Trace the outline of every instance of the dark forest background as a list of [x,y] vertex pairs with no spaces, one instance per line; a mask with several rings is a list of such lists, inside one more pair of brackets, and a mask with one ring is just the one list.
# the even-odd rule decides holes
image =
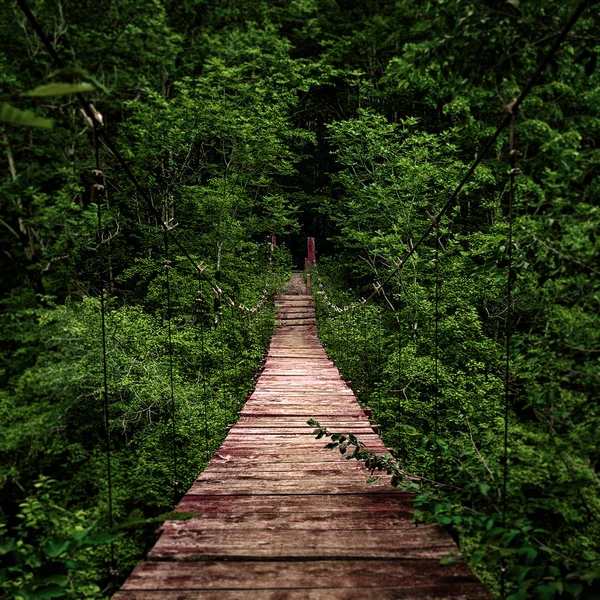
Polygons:
[[[0,304],[0,582],[6,598],[101,598],[110,595],[151,544],[156,522],[188,487],[222,439],[251,386],[275,323],[271,301],[254,312],[233,310],[197,277],[185,257],[171,244],[168,307],[164,241],[159,222],[102,141],[98,145],[101,174],[95,174],[94,134],[84,121],[74,91],[80,90],[102,115],[105,128],[149,194],[161,220],[178,226],[174,235],[229,297],[249,308],[274,292],[293,266],[303,267],[306,235],[316,237],[319,267],[313,281],[322,283],[331,301],[343,306],[370,295],[439,210],[533,72],[576,6],[574,1],[369,0],[34,1],[30,6],[68,69],[59,71],[16,3],[0,4],[0,131],[1,135]],[[515,130],[518,175],[515,184],[512,301],[507,300],[509,137],[504,132],[440,225],[438,343],[435,347],[435,239],[429,239],[368,306],[339,314],[320,302],[320,335],[362,401],[372,406],[386,442],[406,471],[440,481],[420,486],[415,517],[450,528],[475,573],[498,596],[501,566],[506,565],[510,599],[597,598],[600,575],[600,418],[600,291],[598,262],[600,197],[600,6],[591,2],[518,113]],[[108,522],[100,297],[105,290],[114,528]],[[502,524],[505,336],[508,316],[513,333],[510,349],[507,519]],[[268,235],[279,237],[270,269]],[[170,346],[174,369],[174,411],[170,393]]]

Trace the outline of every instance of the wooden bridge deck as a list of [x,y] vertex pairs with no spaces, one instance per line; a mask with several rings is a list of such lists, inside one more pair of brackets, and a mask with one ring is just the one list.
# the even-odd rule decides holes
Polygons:
[[114,599],[118,600],[281,599],[392,599],[486,599],[491,598],[462,562],[440,567],[439,558],[457,549],[451,538],[434,526],[411,525],[411,495],[393,489],[386,483],[366,485],[368,474],[362,465],[345,460],[338,452],[325,451],[323,440],[316,440],[305,422],[312,416],[333,431],[354,432],[369,449],[382,453],[387,451],[357,401],[318,341],[312,296],[282,296],[279,302],[279,326],[271,342],[265,368],[239,420],[176,509],[197,513],[191,520],[166,522],[146,561],[138,564]]

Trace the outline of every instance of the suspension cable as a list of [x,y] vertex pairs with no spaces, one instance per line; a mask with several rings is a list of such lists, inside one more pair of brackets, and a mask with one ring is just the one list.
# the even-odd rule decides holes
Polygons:
[[[106,314],[105,295],[106,285],[104,275],[103,233],[102,222],[102,209],[99,195],[105,187],[101,180],[92,184],[92,201],[96,199],[97,209],[97,226],[100,287],[101,330],[102,344],[103,392],[103,402],[105,445],[108,497],[108,514],[109,528],[112,529],[114,524],[113,509],[113,488],[111,462],[111,443],[108,386],[107,344],[106,325]],[[96,126],[94,126],[93,137],[94,141],[95,169],[94,177],[102,178],[100,167],[98,135]],[[110,542],[110,564],[111,576],[116,574],[114,542]]]
[[172,266],[169,255],[169,239],[167,231],[163,231],[165,263],[165,274],[167,305],[167,331],[168,343],[169,365],[170,399],[172,450],[172,486],[174,490],[174,503],[177,499],[178,477],[177,451],[176,440],[176,410],[174,388],[173,344],[172,341],[172,308],[170,278],[170,270]]
[[377,396],[377,407],[378,421],[381,422],[381,384],[383,380],[382,357],[382,322],[383,310],[380,306],[378,309],[378,339],[377,346],[378,350],[377,363],[377,377],[379,385]]
[[435,248],[434,253],[435,275],[435,331],[434,335],[435,351],[434,357],[435,363],[435,389],[434,412],[434,475],[433,480],[437,482],[439,452],[438,451],[439,419],[440,388],[439,379],[439,299],[440,285],[439,262],[440,233],[439,228],[439,217],[435,222]]
[[365,401],[368,407],[370,400],[371,395],[370,384],[370,365],[368,353],[368,333],[367,310],[365,306],[364,310],[365,312],[363,316],[363,362],[365,370],[365,379],[364,384],[365,394]]
[[[509,148],[510,164],[508,206],[507,288],[506,297],[507,303],[505,329],[506,344],[505,353],[504,404],[503,458],[502,491],[502,527],[506,527],[507,495],[508,467],[509,427],[510,383],[510,359],[513,313],[512,299],[513,291],[513,267],[512,263],[513,231],[514,183],[519,170],[515,167],[517,152],[514,147],[515,137],[515,113],[511,118]],[[501,595],[505,598],[505,574],[506,570],[504,560],[501,569]]]
[[225,430],[229,423],[230,416],[229,395],[227,392],[225,384],[225,372],[226,366],[225,357],[224,322],[222,306],[219,306],[219,311],[218,316],[219,320],[220,332],[221,360],[221,375],[220,379],[221,385],[221,390],[223,395],[225,419],[224,419]]
[[237,338],[235,324],[235,313],[233,304],[230,305],[231,311],[231,321],[232,343],[232,356],[234,376],[233,397],[235,400],[236,393],[236,389],[238,381],[238,362],[235,357],[236,356]]
[[398,299],[397,322],[398,327],[397,338],[398,364],[397,368],[398,380],[398,408],[400,407],[401,399],[401,350],[402,346],[401,337],[401,328],[400,309],[401,287],[401,274],[398,270],[397,274],[398,276]]
[[198,298],[200,313],[200,325],[201,347],[201,365],[203,389],[203,407],[205,431],[205,447],[207,461],[209,456],[209,442],[210,438],[208,426],[208,412],[207,405],[208,401],[207,397],[206,380],[205,342],[206,315],[204,312],[202,305],[202,292],[201,287],[203,278],[199,277],[198,286]]

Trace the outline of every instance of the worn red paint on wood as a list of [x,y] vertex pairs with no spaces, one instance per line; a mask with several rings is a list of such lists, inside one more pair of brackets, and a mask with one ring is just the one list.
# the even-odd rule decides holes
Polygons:
[[450,537],[435,526],[414,526],[411,522],[412,495],[393,489],[385,479],[376,485],[366,485],[368,474],[364,467],[324,448],[324,441],[314,439],[306,421],[313,416],[332,431],[355,433],[367,448],[383,454],[386,450],[359,404],[318,341],[314,315],[314,302],[311,296],[284,296],[278,301],[277,327],[262,374],[240,417],[204,471],[178,505],[177,510],[197,513],[189,521],[168,521],[159,529],[160,537],[145,562],[139,564],[114,598],[118,600],[281,599],[353,599],[489,600],[490,594],[479,584],[462,561],[445,566],[439,564],[441,556],[458,551]]
[[307,260],[311,265],[315,265],[315,238],[313,237],[308,237],[307,240]]

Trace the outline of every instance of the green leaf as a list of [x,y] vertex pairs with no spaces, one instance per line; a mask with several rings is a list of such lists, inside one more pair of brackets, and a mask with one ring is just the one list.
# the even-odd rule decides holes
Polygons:
[[144,515],[142,510],[138,508],[131,511],[125,520],[118,525],[119,528],[123,528],[138,525],[146,522]]
[[555,584],[551,583],[552,584],[548,584],[540,585],[535,587],[535,591],[540,600],[552,600],[558,592],[558,588]]
[[104,92],[109,93],[105,86],[100,83],[97,79],[92,76],[84,69],[76,67],[65,67],[50,74],[47,79],[55,79],[72,82],[78,79],[91,83],[95,88]]
[[378,484],[381,480],[381,477],[369,477],[366,481],[367,484],[372,485]]
[[600,579],[600,567],[585,573],[581,576],[581,580],[590,583],[598,579]]
[[18,547],[14,538],[4,538],[0,540],[0,556],[7,554],[16,550]]
[[455,563],[460,559],[460,555],[456,553],[450,553],[440,559],[440,565],[446,565]]
[[69,582],[69,575],[55,574],[44,577],[44,581],[47,585],[54,584],[62,587],[66,586]]
[[78,529],[70,531],[70,536],[78,542],[82,542],[92,530],[95,526],[95,522],[88,527],[83,529]]
[[49,586],[44,588],[35,590],[35,592],[29,594],[28,598],[35,600],[43,600],[49,598],[60,598],[65,596],[66,594],[65,590],[59,587],[53,586]]
[[0,121],[15,125],[22,125],[30,127],[35,127],[49,129],[53,127],[53,123],[51,119],[42,118],[38,116],[30,110],[22,110],[17,108],[6,102],[0,102]]
[[65,552],[70,546],[71,542],[67,540],[53,540],[51,539],[46,542],[42,548],[42,549],[47,556],[51,558],[56,558]]
[[524,547],[519,549],[518,554],[524,558],[526,564],[530,565],[536,557],[538,553],[536,549],[532,547]]
[[533,567],[530,566],[520,565],[516,565],[510,568],[510,572],[514,580],[519,582],[524,580]]
[[88,538],[84,541],[89,545],[102,545],[111,543],[115,541],[124,535],[123,533],[99,532],[86,537]]
[[35,88],[21,94],[21,96],[37,97],[56,96],[94,91],[96,89],[94,85],[90,83],[62,83],[58,82],[38,86]]
[[489,484],[485,483],[479,483],[478,485],[479,489],[482,494],[482,495],[487,496],[491,488],[491,486]]
[[160,521],[160,522],[168,520],[188,520],[198,514],[194,512],[184,512],[172,511],[170,512],[164,513],[152,519],[154,521]]
[[580,595],[582,592],[584,588],[582,584],[576,583],[564,583],[563,586],[565,591],[571,594],[576,597]]

